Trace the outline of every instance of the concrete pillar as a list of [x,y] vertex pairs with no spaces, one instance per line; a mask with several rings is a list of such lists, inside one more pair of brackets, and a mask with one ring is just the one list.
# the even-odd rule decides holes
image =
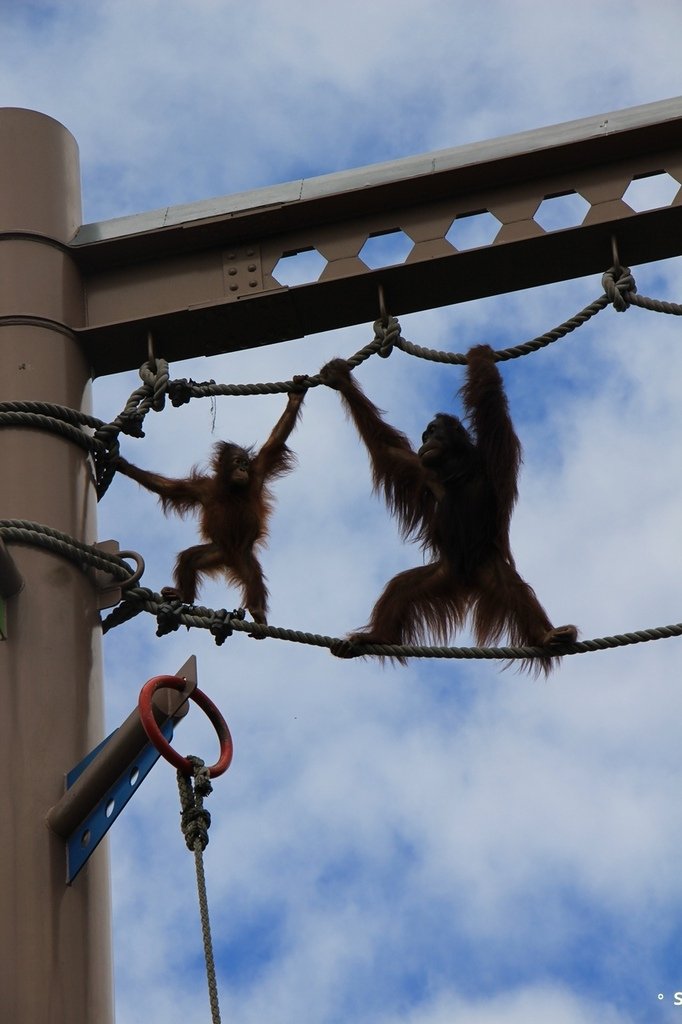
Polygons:
[[[0,789],[0,1019],[21,1024],[111,1024],[113,1017],[109,874],[106,842],[99,847],[72,887],[66,887],[64,844],[47,829],[44,815],[63,793],[63,777],[104,735],[100,632],[91,577],[61,557],[32,547],[11,544],[8,548],[26,583],[22,592],[8,601],[8,639],[0,643],[0,748],[3,760],[3,783]],[[61,124],[32,110],[0,109],[0,401],[41,400],[89,411],[91,371],[69,327],[82,323],[83,295],[79,274],[65,246],[82,222],[77,143]],[[90,543],[96,539],[95,497],[89,456],[68,440],[38,430],[6,426],[0,430],[0,519],[31,519]]]

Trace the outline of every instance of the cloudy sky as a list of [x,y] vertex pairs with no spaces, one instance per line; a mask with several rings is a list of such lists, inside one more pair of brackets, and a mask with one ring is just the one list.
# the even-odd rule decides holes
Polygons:
[[[682,760],[676,729],[682,710],[679,639],[566,659],[548,682],[500,669],[496,663],[414,661],[405,668],[334,659],[326,650],[236,635],[219,649],[201,630],[156,639],[154,619],[143,615],[105,637],[107,716],[112,729],[129,713],[146,678],[175,670],[196,653],[201,687],[220,705],[233,731],[236,758],[208,801],[213,820],[206,864],[223,1017],[234,1024],[498,1024],[628,1024],[682,1020],[673,994],[682,988],[682,824],[677,821]],[[80,145],[86,223],[484,140],[682,95],[682,9],[677,0],[575,1],[349,0],[342,2],[181,0],[0,0],[0,104],[44,111],[66,125]],[[567,340],[502,369],[525,457],[512,538],[517,561],[556,623],[576,622],[586,639],[679,621],[682,371],[679,319],[632,309],[623,315],[608,309]],[[366,456],[334,393],[320,387],[308,395],[296,435],[297,470],[277,485],[278,504],[264,561],[272,593],[270,623],[337,636],[362,624],[386,579],[420,560],[371,491]],[[113,828],[111,843],[117,1024],[171,1024],[209,1019],[192,861],[180,836],[174,771],[161,761]],[[460,351],[482,341],[501,348],[540,334],[601,295],[600,275],[401,318],[404,336],[420,344]],[[280,396],[198,400],[147,419],[146,438],[122,440],[129,460],[175,475],[204,460],[214,440],[262,443],[285,403]],[[163,517],[154,498],[128,479],[116,478],[100,507],[100,534],[145,555],[145,584],[157,590],[169,581],[175,552],[196,541],[194,522]],[[252,352],[172,364],[171,376],[232,382],[277,380],[316,370],[331,356],[350,354],[373,337],[369,324]],[[416,439],[432,411],[455,399],[463,371],[395,355],[364,364],[357,377],[389,419]],[[641,293],[682,302],[682,260],[632,268]],[[95,383],[96,414],[113,419],[139,381],[133,371]],[[216,740],[195,709],[175,735],[181,748],[213,760]],[[202,604],[233,608],[237,595],[219,580],[204,587]]]

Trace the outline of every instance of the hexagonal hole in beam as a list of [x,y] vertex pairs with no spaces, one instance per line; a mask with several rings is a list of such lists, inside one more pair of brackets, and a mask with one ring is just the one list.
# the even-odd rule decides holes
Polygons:
[[292,253],[286,253],[279,259],[272,272],[272,276],[282,285],[290,287],[317,281],[325,267],[327,262],[316,249],[311,248]]
[[635,212],[640,212],[670,205],[680,188],[680,184],[667,172],[660,172],[634,179],[625,191],[623,199]]
[[500,221],[486,210],[459,216],[454,220],[445,237],[457,249],[463,251],[470,249],[489,245],[493,242],[501,227]]
[[574,191],[573,192],[547,197],[542,201],[535,214],[534,219],[545,231],[554,231],[580,225],[584,219],[590,207],[589,203],[580,195]]
[[403,263],[413,248],[413,241],[400,229],[396,229],[370,236],[364,244],[359,254],[360,259],[371,269],[378,269],[389,266]]

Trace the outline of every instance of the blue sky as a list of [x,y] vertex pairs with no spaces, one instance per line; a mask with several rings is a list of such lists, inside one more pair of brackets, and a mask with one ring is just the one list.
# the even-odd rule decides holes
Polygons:
[[[209,799],[213,820],[206,864],[223,1017],[235,1024],[493,1024],[635,1024],[682,1019],[672,994],[682,989],[679,785],[680,639],[568,659],[547,683],[481,662],[414,662],[404,669],[334,659],[324,650],[235,635],[220,649],[201,631],[156,638],[153,618],[141,616],[104,638],[108,724],[113,728],[129,713],[145,680],[198,657],[200,684],[227,716],[235,741],[235,762]],[[79,142],[87,223],[506,135],[681,95],[682,10],[676,0],[631,3],[449,2],[228,3],[224,0],[39,3],[0,1],[0,103],[43,111],[65,124]],[[502,368],[525,457],[512,539],[517,561],[556,623],[575,621],[586,639],[680,620],[680,320],[633,309],[621,316],[608,309],[564,342]],[[387,578],[420,560],[371,493],[366,457],[334,394],[321,388],[308,395],[293,443],[299,468],[277,484],[277,507],[264,560],[272,594],[270,622],[336,636],[362,624]],[[174,771],[160,762],[113,828],[111,843],[117,1023],[160,1024],[209,1019],[192,864],[180,834]],[[483,340],[501,348],[534,337],[568,317],[602,293],[598,276],[401,318],[404,336],[423,345],[460,351]],[[145,439],[122,441],[129,460],[175,475],[204,460],[216,439],[262,444],[283,406],[282,396],[198,400],[147,419]],[[157,590],[168,582],[175,553],[195,541],[194,523],[163,517],[152,495],[117,477],[100,506],[100,534],[145,555],[145,584]],[[373,337],[370,324],[251,352],[174,364],[171,376],[234,382],[286,379],[358,349]],[[433,411],[453,401],[462,370],[394,356],[364,364],[357,377],[391,421],[416,439]],[[633,268],[640,292],[682,302],[682,261]],[[117,415],[139,380],[133,371],[95,382],[94,409],[105,420]],[[181,747],[211,759],[216,741],[199,713],[192,712],[176,735]],[[235,594],[217,580],[202,591],[203,604],[232,608]]]

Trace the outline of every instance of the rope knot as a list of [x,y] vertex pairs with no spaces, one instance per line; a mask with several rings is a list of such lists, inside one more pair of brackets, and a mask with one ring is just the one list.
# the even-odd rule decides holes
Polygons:
[[213,612],[212,622],[209,627],[209,631],[213,637],[217,646],[222,646],[226,639],[233,635],[232,620],[242,620],[246,617],[244,609],[236,609],[229,613],[226,609],[220,609]]
[[180,625],[180,615],[183,607],[181,599],[174,599],[165,601],[159,605],[156,613],[157,625],[156,636],[160,637],[178,630]]
[[[168,385],[168,393],[173,407],[178,408],[185,404],[189,404],[190,400],[193,396],[195,387],[197,386],[197,382],[192,379],[187,379],[183,378],[170,381]],[[208,383],[215,383],[213,380]]]
[[193,852],[198,842],[203,853],[209,841],[208,831],[211,823],[211,813],[202,808],[190,808],[182,812],[181,819],[181,827],[188,849]]
[[168,391],[169,377],[169,369],[167,361],[161,358],[156,359],[143,363],[139,371],[140,377],[149,390],[153,392],[152,407],[157,412],[164,408],[166,391]]
[[203,806],[203,798],[209,795],[212,790],[208,769],[202,759],[190,754],[187,759],[192,763],[194,774],[192,778],[186,776],[179,770],[177,776],[181,806],[181,828],[189,851],[196,851],[198,843],[202,853],[208,844],[209,839],[208,832],[211,822],[211,815]]
[[377,320],[374,324],[375,340],[379,342],[378,353],[382,358],[388,358],[392,352],[395,343],[400,336],[401,332],[400,324],[396,318],[392,316],[386,318]]
[[118,419],[118,424],[121,432],[128,436],[139,439],[146,437],[142,428],[145,412],[139,409],[128,412],[121,413]]
[[637,291],[634,279],[628,267],[613,266],[602,276],[602,285],[605,293],[616,311],[621,312],[628,310],[630,303],[628,295]]

